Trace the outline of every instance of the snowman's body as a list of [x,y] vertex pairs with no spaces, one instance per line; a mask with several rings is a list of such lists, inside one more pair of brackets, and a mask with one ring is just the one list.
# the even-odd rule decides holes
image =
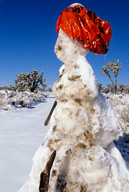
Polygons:
[[129,175],[122,158],[120,154],[113,144],[112,141],[117,138],[120,132],[120,128],[119,123],[109,102],[98,92],[96,80],[94,73],[90,65],[86,60],[85,56],[88,51],[81,46],[77,41],[73,40],[60,30],[59,36],[55,48],[56,55],[64,64],[60,70],[60,76],[58,80],[54,85],[54,95],[57,101],[57,105],[52,116],[51,121],[50,129],[45,139],[43,144],[36,153],[34,159],[34,163],[28,180],[20,191],[21,192],[39,192],[40,174],[44,169],[53,151],[56,151],[56,156],[50,172],[49,185],[48,192],[60,192],[64,191],[69,192],[129,192]]

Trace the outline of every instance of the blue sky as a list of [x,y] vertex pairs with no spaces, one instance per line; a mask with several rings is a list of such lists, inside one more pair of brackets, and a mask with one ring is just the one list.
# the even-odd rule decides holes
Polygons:
[[[72,0],[56,0],[52,1],[36,0],[0,0],[0,86],[8,85],[13,84],[16,78],[16,74],[23,72],[28,72],[34,69],[39,70],[39,74],[43,69],[44,73],[44,77],[48,86],[52,86],[54,82],[58,79],[58,73],[59,69],[62,64],[56,57],[54,50],[54,46],[58,35],[56,32],[56,22],[62,10],[66,8],[71,4],[77,2]],[[80,0],[79,3],[83,4],[86,8],[91,10],[97,14],[101,18],[107,20],[111,24],[112,30],[112,38],[110,42],[109,48],[109,52],[105,55],[96,55],[90,52],[87,56],[88,61],[90,62],[95,72],[98,82],[101,82],[104,86],[111,82],[109,79],[100,72],[103,65],[105,65],[107,61],[112,61],[115,59],[119,59],[122,64],[122,69],[119,73],[118,78],[118,83],[123,83],[129,85],[129,10],[129,0],[110,0],[106,1],[102,0]]]

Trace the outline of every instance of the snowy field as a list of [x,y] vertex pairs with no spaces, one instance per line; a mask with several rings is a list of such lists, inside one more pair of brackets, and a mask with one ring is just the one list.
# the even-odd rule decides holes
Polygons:
[[47,98],[41,103],[37,105],[32,108],[28,108],[16,109],[6,111],[4,110],[0,110],[0,192],[17,192],[23,184],[27,178],[31,168],[32,162],[32,158],[35,152],[38,148],[43,142],[44,137],[48,129],[48,127],[44,127],[44,121],[52,106],[54,101],[54,97],[50,96]]
[[[10,110],[6,110],[0,109],[0,192],[17,192],[24,183],[28,176],[31,169],[32,163],[32,159],[35,153],[38,148],[43,142],[44,137],[50,126],[44,127],[44,122],[54,102],[54,97],[51,95],[45,99],[37,105],[32,106],[29,108],[11,108]],[[117,115],[120,119],[122,126],[127,128],[129,124],[129,95],[122,96],[122,95],[117,96],[107,95],[107,98],[112,102],[113,106],[116,111]],[[129,162],[129,136],[127,135],[124,137],[120,137],[118,141],[115,142],[116,145],[120,150],[125,160]],[[125,115],[127,117],[124,119]],[[128,133],[128,128],[127,131]]]

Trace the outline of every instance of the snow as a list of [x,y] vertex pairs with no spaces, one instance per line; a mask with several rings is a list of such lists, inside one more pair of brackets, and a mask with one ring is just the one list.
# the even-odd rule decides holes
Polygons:
[[48,131],[48,127],[44,127],[44,123],[45,119],[47,116],[54,101],[54,100],[53,96],[50,96],[41,103],[37,105],[32,108],[27,108],[11,110],[7,111],[3,110],[0,110],[0,191],[3,192],[17,192],[23,184],[27,178],[32,164],[32,158],[34,154],[40,145],[42,144],[47,131]]
[[122,155],[124,160],[125,160],[125,162],[129,170],[129,134],[125,134],[121,136],[117,139],[119,140],[115,140],[114,142],[117,148],[118,148]]
[[119,121],[120,124],[122,129],[122,133],[124,133],[129,134],[129,94],[124,95],[124,94],[115,95],[111,94],[105,94],[106,98],[110,101],[113,107],[117,117],[118,117]]
[[63,32],[60,30],[58,38],[55,47],[55,51],[58,58],[64,63],[59,72],[59,79],[55,82],[53,90],[57,103],[57,105],[52,116],[49,130],[45,138],[43,145],[39,147],[33,158],[33,164],[28,178],[19,192],[39,192],[40,175],[43,171],[53,151],[56,151],[56,155],[50,174],[49,187],[48,191],[51,192],[55,191],[58,192],[63,191],[81,192],[79,191],[98,192],[129,192],[129,173],[125,163],[118,149],[113,145],[113,140],[117,139],[120,134],[120,124],[109,101],[102,95],[98,92],[97,87],[96,78],[92,69],[92,68],[85,58],[85,56],[88,52],[83,48],[78,46],[77,42],[70,38]]
[[43,101],[48,93],[44,91],[40,91],[40,90],[33,92],[28,91],[22,92],[7,90],[3,90],[1,91],[0,92],[0,109],[8,110],[18,108],[26,107],[30,107],[38,103]]
[[88,62],[86,58],[83,56],[81,54],[76,62],[80,71],[80,74],[82,78],[82,82],[86,87],[87,85],[87,89],[91,89],[92,91],[92,97],[94,94],[94,97],[97,97],[98,95],[98,90],[96,84],[97,86],[97,80],[95,76],[91,66]]
[[[32,158],[34,154],[39,149],[42,155],[42,147],[39,148],[40,145],[42,144],[47,131],[50,131],[48,127],[44,127],[43,123],[49,112],[54,100],[50,95],[44,102],[37,105],[33,108],[27,109],[20,109],[12,110],[8,111],[0,110],[0,191],[5,192],[17,192],[26,180],[30,171],[32,164]],[[115,143],[120,150],[123,156],[126,161],[126,167],[127,165],[129,170],[128,160],[129,163],[129,136],[125,135],[124,137],[121,136]],[[125,164],[125,162],[121,156],[118,150],[112,146],[112,143],[107,150],[112,151],[112,155],[120,161],[119,164]],[[126,107],[126,100],[122,97],[129,97],[125,95],[121,96],[121,101]],[[65,156],[63,153],[66,149],[62,149],[60,152],[61,157]],[[113,101],[114,96],[110,94],[110,99],[111,97]],[[47,158],[47,152],[43,151],[46,155]],[[37,160],[34,161],[37,162]]]
[[80,6],[84,7],[82,4],[78,3],[74,3],[69,6],[71,7]]

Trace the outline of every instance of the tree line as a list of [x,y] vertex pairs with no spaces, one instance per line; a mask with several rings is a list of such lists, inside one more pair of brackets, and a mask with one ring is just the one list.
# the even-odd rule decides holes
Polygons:
[[[37,89],[40,89],[45,90],[47,86],[45,82],[47,80],[43,78],[44,72],[43,70],[40,75],[38,71],[33,69],[31,72],[28,72],[17,74],[17,78],[15,81],[15,86],[9,85],[11,86],[8,86],[0,87],[0,89],[8,89],[13,90],[21,92],[29,90],[29,91],[33,92]],[[122,68],[122,64],[119,63],[119,60],[114,59],[114,62],[110,62],[108,61],[102,68],[101,72],[108,77],[111,83],[112,84],[107,84],[107,87],[103,87],[102,83],[98,83],[98,90],[101,92],[105,93],[109,93],[110,92],[115,94],[120,93],[124,93],[129,94],[129,86],[121,83],[122,84],[117,84],[117,79],[119,72]],[[51,87],[47,89],[50,91],[52,91]],[[112,75],[114,76],[114,80],[113,81]]]

